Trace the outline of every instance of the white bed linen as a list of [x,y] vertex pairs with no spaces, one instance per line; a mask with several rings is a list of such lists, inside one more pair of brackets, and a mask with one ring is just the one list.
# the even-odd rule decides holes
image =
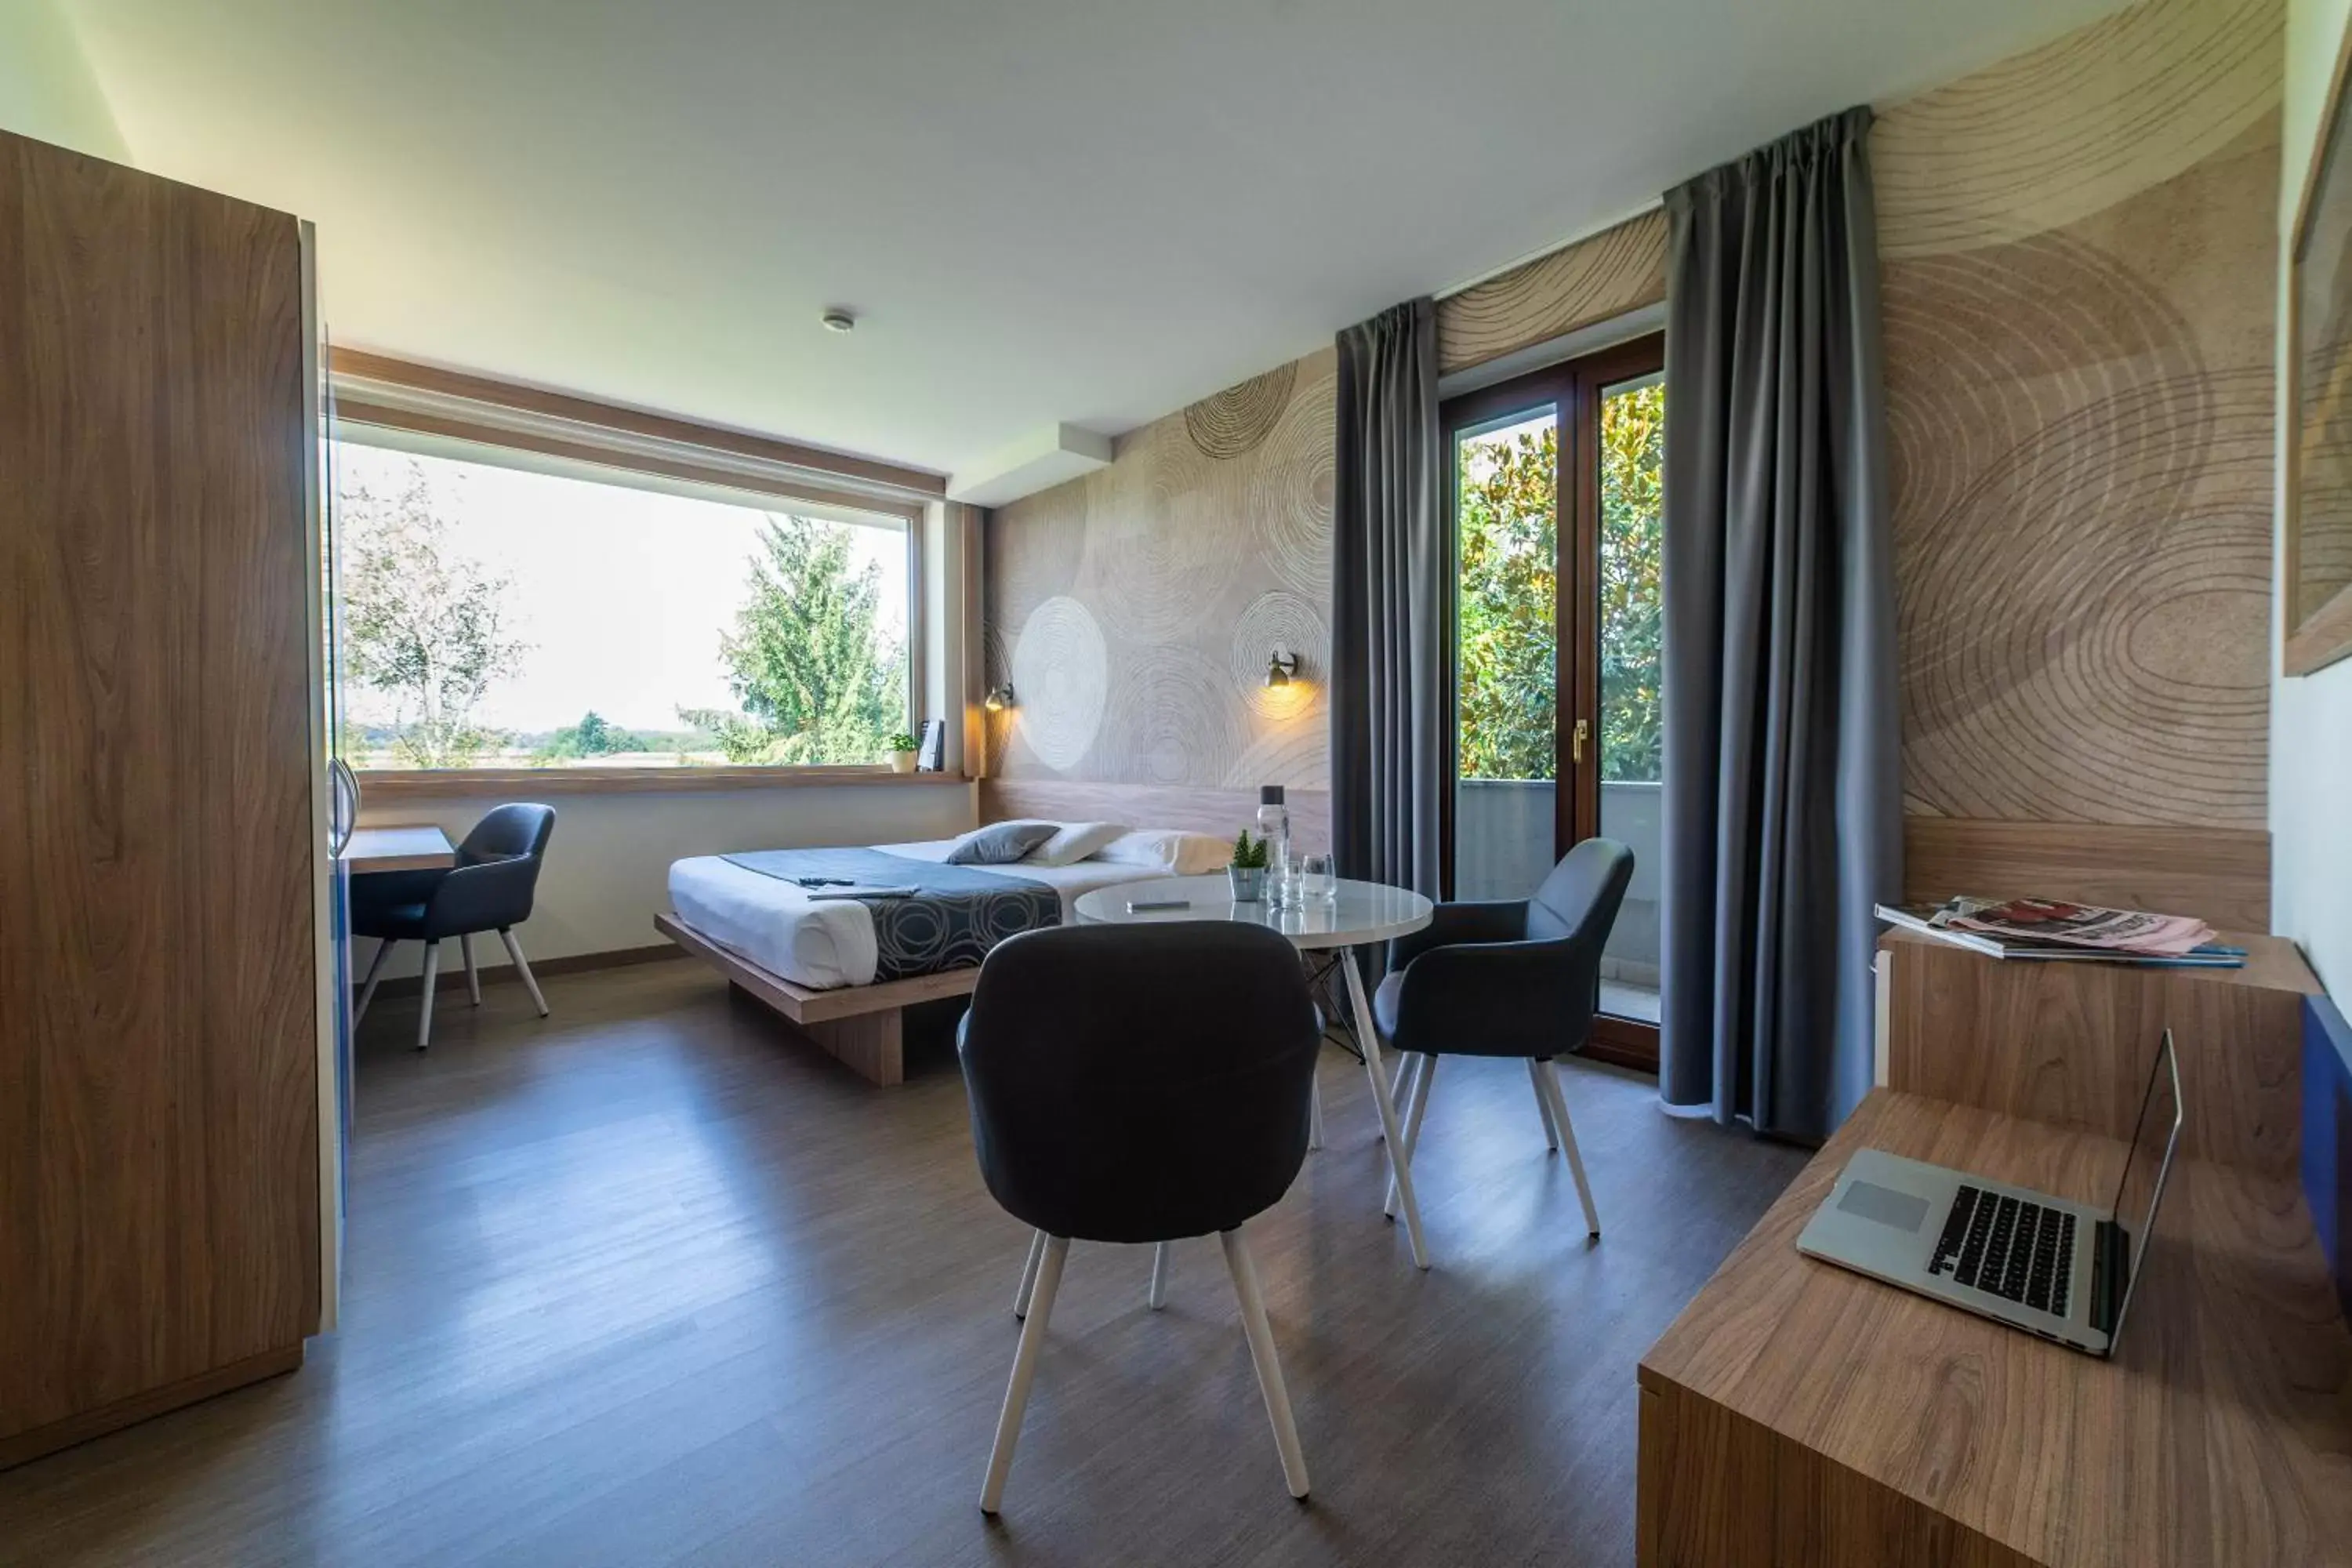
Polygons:
[[[797,885],[744,868],[715,855],[675,861],[668,873],[671,907],[680,920],[708,938],[784,979],[814,990],[870,984],[876,976],[878,951],[871,914],[865,904],[854,900],[814,900]],[[1060,868],[1017,862],[972,868],[1053,886],[1059,894],[1065,923],[1076,923],[1076,900],[1095,889],[1165,879],[1173,871],[1152,866],[1087,859]],[[954,840],[874,846],[879,852],[941,862]]]

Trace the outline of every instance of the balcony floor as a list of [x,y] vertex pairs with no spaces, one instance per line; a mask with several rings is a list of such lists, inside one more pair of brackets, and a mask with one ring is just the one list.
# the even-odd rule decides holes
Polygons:
[[1601,984],[1601,1008],[1603,1013],[1656,1025],[1660,1018],[1660,998],[1657,989],[1605,978]]

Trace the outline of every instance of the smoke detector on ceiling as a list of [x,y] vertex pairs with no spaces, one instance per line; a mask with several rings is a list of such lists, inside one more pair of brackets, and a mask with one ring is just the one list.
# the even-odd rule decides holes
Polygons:
[[845,334],[853,331],[856,324],[856,317],[847,310],[834,308],[824,311],[820,318],[822,325],[833,332]]

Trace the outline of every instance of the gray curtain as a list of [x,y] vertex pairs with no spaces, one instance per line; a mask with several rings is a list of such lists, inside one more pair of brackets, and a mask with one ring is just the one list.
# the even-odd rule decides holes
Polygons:
[[1330,685],[1334,847],[1343,875],[1413,888],[1434,898],[1440,883],[1439,804],[1444,782],[1444,632],[1448,553],[1440,503],[1439,422],[1434,305],[1426,298],[1398,306],[1339,334],[1334,506],[1334,582]]
[[1879,285],[1866,107],[1832,117],[1671,191],[1666,362],[1671,422],[1664,459],[1664,784],[1662,1094],[1668,1106],[1750,1119],[1757,1131],[1812,1141],[1826,1136],[1870,1089],[1874,1065],[1873,905],[1900,889],[1900,813]]

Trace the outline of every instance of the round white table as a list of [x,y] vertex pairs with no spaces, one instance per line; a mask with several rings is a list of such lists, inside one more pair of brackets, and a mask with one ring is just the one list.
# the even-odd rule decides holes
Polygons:
[[[1269,902],[1234,902],[1224,873],[1159,879],[1094,889],[1078,898],[1074,908],[1079,922],[1140,925],[1218,921],[1262,925],[1286,937],[1301,950],[1350,949],[1420,931],[1432,922],[1433,906],[1428,898],[1406,889],[1341,879],[1331,902],[1310,900],[1303,910],[1276,910]],[[1415,1267],[1426,1268],[1428,1262],[1401,1125],[1383,1063],[1371,1008],[1353,952],[1345,951],[1339,959]],[[1185,907],[1168,909],[1129,908],[1133,905],[1177,903]]]

